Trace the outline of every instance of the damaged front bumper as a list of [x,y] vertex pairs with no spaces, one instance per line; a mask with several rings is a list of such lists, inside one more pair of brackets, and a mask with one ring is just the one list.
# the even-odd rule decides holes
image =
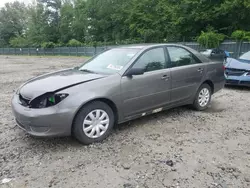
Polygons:
[[226,85],[233,85],[238,86],[236,85],[241,86],[250,87],[250,76],[229,76],[225,75],[226,79]]
[[21,105],[19,99],[19,95],[15,94],[12,99],[12,110],[15,117],[17,123],[20,128],[24,130],[31,135],[40,137],[61,136],[67,136],[71,135],[71,128],[74,115],[73,110],[71,109],[60,109],[56,106],[48,107],[49,108],[35,109],[31,108]]

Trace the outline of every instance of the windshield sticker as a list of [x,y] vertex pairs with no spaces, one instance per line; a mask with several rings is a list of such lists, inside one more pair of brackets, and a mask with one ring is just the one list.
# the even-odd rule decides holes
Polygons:
[[106,67],[113,70],[118,70],[118,71],[122,69],[123,67],[124,66],[114,65],[110,64]]

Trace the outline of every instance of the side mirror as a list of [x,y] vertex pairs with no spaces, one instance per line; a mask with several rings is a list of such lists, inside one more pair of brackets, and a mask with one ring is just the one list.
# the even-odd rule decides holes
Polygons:
[[140,75],[144,74],[145,70],[142,68],[131,68],[125,75],[127,76]]

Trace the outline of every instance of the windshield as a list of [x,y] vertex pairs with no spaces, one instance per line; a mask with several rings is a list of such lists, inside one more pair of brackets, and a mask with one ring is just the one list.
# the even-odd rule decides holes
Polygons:
[[90,60],[85,64],[78,69],[80,70],[90,72],[106,74],[112,74],[117,72],[123,69],[123,68],[136,54],[140,49],[118,48],[116,49],[112,49],[104,52],[94,58]]
[[239,59],[245,60],[249,60],[250,62],[250,51],[248,52],[247,52],[240,56]]

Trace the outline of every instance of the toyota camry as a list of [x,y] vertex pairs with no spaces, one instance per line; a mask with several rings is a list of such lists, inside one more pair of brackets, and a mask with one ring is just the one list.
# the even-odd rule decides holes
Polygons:
[[119,124],[137,118],[158,112],[178,106],[191,104],[196,110],[204,110],[208,108],[213,94],[223,88],[225,81],[223,63],[218,61],[213,62],[203,55],[192,49],[181,45],[169,44],[157,44],[151,45],[136,45],[120,47],[107,50],[97,55],[78,67],[59,71],[43,75],[29,80],[17,89],[12,99],[12,109],[17,123],[19,127],[31,135],[40,137],[59,136],[67,136],[72,135],[82,143],[87,144],[104,140],[110,133],[114,125]]

